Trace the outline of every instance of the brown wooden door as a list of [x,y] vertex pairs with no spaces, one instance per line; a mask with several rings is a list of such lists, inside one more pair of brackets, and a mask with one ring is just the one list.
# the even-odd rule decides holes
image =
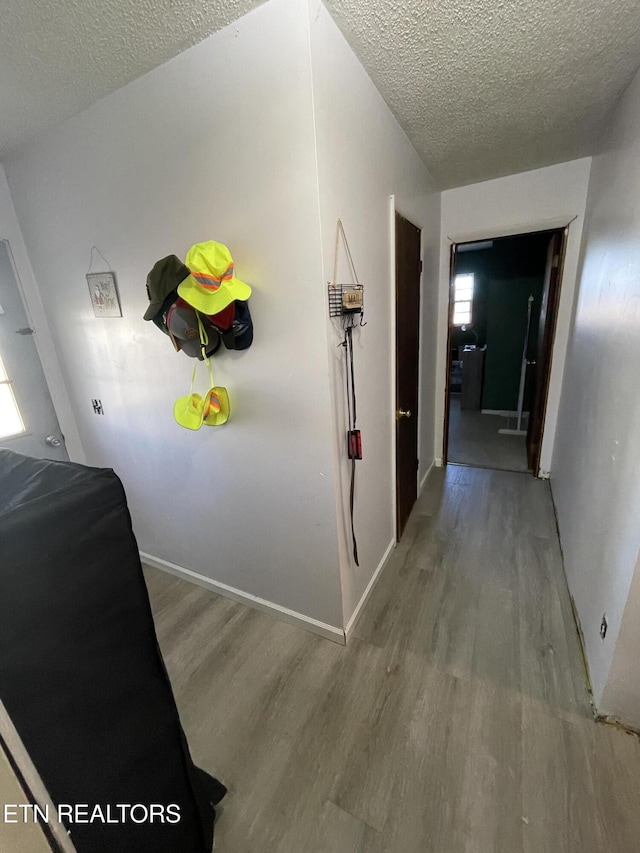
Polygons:
[[531,407],[526,442],[528,467],[536,477],[539,473],[540,455],[547,399],[560,290],[561,274],[566,238],[565,230],[554,232],[551,237],[548,250],[537,337],[537,352],[535,361],[529,361],[529,371],[534,383],[531,398],[533,402]]
[[397,497],[397,537],[400,538],[417,497],[418,443],[418,388],[419,364],[420,288],[421,261],[420,256],[421,231],[397,213],[395,219],[396,251],[396,475]]

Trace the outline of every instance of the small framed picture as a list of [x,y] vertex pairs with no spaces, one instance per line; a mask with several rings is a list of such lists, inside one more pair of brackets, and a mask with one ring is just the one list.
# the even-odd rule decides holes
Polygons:
[[103,318],[113,318],[122,316],[117,290],[115,278],[115,274],[111,272],[104,272],[102,273],[88,273],[86,277],[89,289],[90,296],[95,316]]

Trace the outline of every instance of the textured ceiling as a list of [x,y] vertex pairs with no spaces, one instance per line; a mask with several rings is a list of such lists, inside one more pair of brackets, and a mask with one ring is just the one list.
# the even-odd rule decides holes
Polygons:
[[[640,3],[636,0],[327,0],[330,11],[440,185],[453,186],[533,168],[592,153],[606,115],[640,63]],[[3,0],[0,16],[0,159],[57,123],[186,49],[256,6],[261,0],[60,0]]]
[[128,83],[220,29],[259,4],[260,0],[101,0],[97,2],[77,0],[2,0],[0,11],[0,159],[47,128],[77,113],[106,94]]
[[608,112],[640,64],[640,3],[636,0],[327,0],[328,8],[439,184],[453,187],[591,154]]

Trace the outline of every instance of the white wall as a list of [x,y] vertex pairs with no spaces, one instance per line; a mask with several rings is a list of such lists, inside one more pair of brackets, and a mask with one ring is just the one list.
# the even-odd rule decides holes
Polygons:
[[[273,0],[168,63],[104,99],[6,163],[9,184],[68,386],[74,412],[89,464],[112,466],[124,481],[141,550],[337,628],[342,627],[325,316],[306,5],[290,0]],[[145,278],[154,261],[171,252],[183,257],[191,244],[212,238],[230,245],[238,275],[253,285],[254,346],[248,351],[215,356],[216,380],[230,389],[233,416],[225,427],[190,433],[172,421],[173,400],[188,391],[192,361],[173,351],[167,338],[142,317],[146,305]],[[92,243],[96,245],[118,277],[123,319],[94,319],[85,280]],[[90,399],[102,398],[105,416],[93,415]]]
[[640,731],[640,677],[638,673],[638,656],[640,648],[640,554],[636,564],[622,617],[608,679],[601,698],[597,703],[600,713],[617,719]]
[[509,235],[563,226],[572,220],[569,230],[556,331],[540,465],[542,473],[550,470],[567,344],[573,307],[591,159],[584,158],[573,161],[447,191],[442,194],[442,220],[440,264],[440,289],[437,352],[435,457],[440,461],[442,456],[445,397],[446,349],[448,316],[450,243]]
[[[347,625],[375,572],[394,541],[395,497],[395,461],[394,456],[395,414],[394,361],[395,343],[392,227],[392,194],[398,211],[423,229],[424,274],[422,298],[424,309],[420,410],[420,472],[423,477],[433,460],[434,347],[439,235],[439,197],[427,170],[320,0],[309,0],[309,14],[316,123],[324,285],[333,278],[337,218],[342,218],[360,282],[365,285],[365,326],[354,333],[358,422],[363,441],[363,460],[357,463],[355,525],[361,566],[353,562],[348,508],[349,500],[350,466],[345,454],[346,428],[343,349],[338,346],[343,334],[336,324],[328,320],[328,342],[333,392],[334,455],[337,468],[344,620]],[[354,283],[341,243],[337,283]]]
[[[556,502],[568,581],[580,617],[596,702],[600,711],[618,716],[640,727],[640,671],[638,664],[640,649],[640,580],[637,567],[640,540],[640,76],[636,77],[614,114],[602,152],[593,161],[587,211],[582,274],[569,355],[564,380],[553,467],[552,486]],[[600,640],[599,631],[603,611],[609,624],[606,640]]]
[[3,166],[0,163],[0,239],[7,240],[16,270],[18,282],[29,318],[35,333],[34,338],[54,405],[70,458],[74,461],[85,462],[85,456],[56,351],[54,343],[26,249],[11,197]]

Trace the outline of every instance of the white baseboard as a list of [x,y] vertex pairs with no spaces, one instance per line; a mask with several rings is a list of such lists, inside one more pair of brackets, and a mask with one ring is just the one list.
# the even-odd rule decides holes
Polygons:
[[267,600],[257,597],[193,571],[140,551],[141,561],[150,566],[166,572],[203,587],[220,595],[266,613],[288,623],[312,632],[342,645],[347,644],[344,630],[322,622]]
[[345,643],[349,640],[366,603],[375,585],[387,563],[390,556],[396,546],[396,542],[392,539],[385,551],[378,565],[352,615],[349,620],[345,630]]
[[433,469],[435,463],[436,465],[436,460],[433,460],[429,466],[426,472],[419,483],[418,496],[422,493],[426,484],[427,480]]
[[439,468],[443,467],[443,461],[442,457],[436,457],[434,461],[434,463],[435,467]]
[[[509,410],[500,410],[482,409],[481,412],[483,414],[494,415],[506,417],[517,417],[518,414],[517,411]],[[523,417],[529,415],[529,412],[522,412]]]

